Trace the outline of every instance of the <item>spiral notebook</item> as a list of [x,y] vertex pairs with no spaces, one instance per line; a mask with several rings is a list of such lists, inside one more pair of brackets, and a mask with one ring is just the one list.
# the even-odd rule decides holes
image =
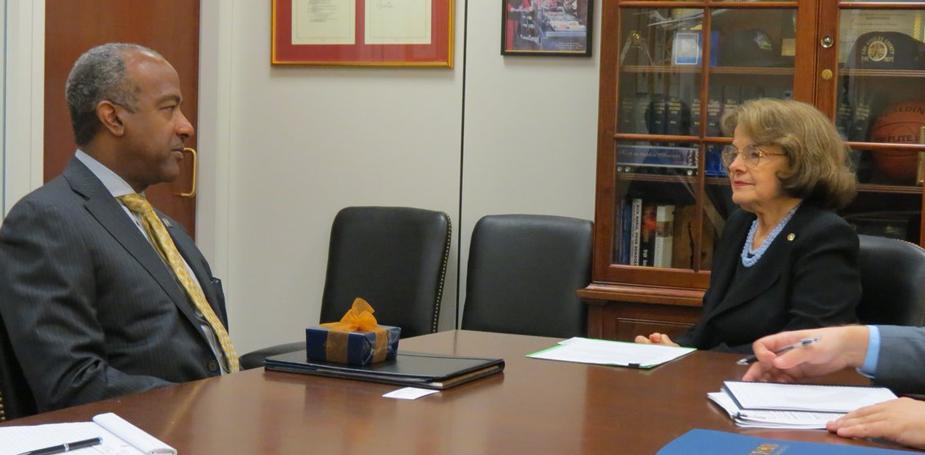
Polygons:
[[94,416],[91,422],[83,422],[20,426],[0,427],[0,455],[12,455],[98,437],[102,440],[99,445],[83,449],[73,450],[73,453],[103,453],[109,455],[177,455],[177,450],[113,413],[107,413]]
[[406,386],[442,390],[504,371],[504,359],[447,356],[421,353],[399,352],[394,360],[363,366],[352,366],[327,362],[308,361],[305,350],[265,358],[265,370],[333,377]]
[[768,383],[757,382],[725,381],[723,388],[742,410],[760,410],[846,413],[856,409],[897,398],[895,394],[887,388],[862,386],[823,385]]
[[844,415],[844,413],[831,413],[796,411],[742,410],[736,403],[725,391],[707,393],[708,398],[723,409],[738,427],[743,428],[795,429],[825,429],[827,422],[834,420]]

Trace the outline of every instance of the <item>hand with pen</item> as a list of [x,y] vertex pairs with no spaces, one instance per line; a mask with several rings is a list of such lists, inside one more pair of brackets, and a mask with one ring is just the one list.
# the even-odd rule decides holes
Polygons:
[[[865,326],[845,326],[827,328],[784,332],[762,338],[754,342],[753,348],[756,360],[742,378],[748,381],[801,382],[846,368],[858,368],[864,365],[868,347],[869,328]],[[925,402],[905,397],[857,409],[827,424],[827,430],[843,437],[856,438],[883,438],[916,448],[925,448]],[[804,340],[815,340],[808,343]]]
[[[757,362],[753,363],[742,379],[748,381],[798,382],[804,379],[820,376],[850,367],[858,368],[863,364],[867,348],[868,330],[866,326],[846,326],[785,332],[764,337],[754,342],[753,349]],[[805,340],[818,340],[798,347]]]

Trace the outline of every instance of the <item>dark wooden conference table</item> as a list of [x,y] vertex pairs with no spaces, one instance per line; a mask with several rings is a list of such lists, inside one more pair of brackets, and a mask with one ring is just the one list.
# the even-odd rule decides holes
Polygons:
[[[706,428],[768,437],[847,444],[870,444],[836,437],[822,431],[740,430],[706,398],[706,393],[719,390],[722,380],[740,378],[746,368],[735,365],[736,355],[701,351],[648,371],[531,359],[524,355],[553,345],[558,339],[467,331],[450,331],[401,340],[401,350],[468,356],[503,357],[506,362],[505,372],[413,401],[381,398],[397,386],[266,371],[259,369],[164,388],[6,422],[6,426],[88,420],[94,415],[112,411],[176,448],[180,454],[543,454],[650,454],[691,428]],[[847,372],[828,379],[833,382],[864,383],[855,373]]]

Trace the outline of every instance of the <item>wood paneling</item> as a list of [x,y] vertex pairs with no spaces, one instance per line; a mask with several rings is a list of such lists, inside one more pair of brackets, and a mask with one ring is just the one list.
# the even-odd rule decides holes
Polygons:
[[[197,127],[200,0],[46,0],[44,145],[44,180],[49,180],[60,174],[71,158],[76,147],[64,93],[65,82],[71,68],[78,57],[91,47],[108,42],[129,42],[144,45],[161,53],[177,69],[184,98],[183,111],[193,125]],[[189,191],[193,164],[186,154],[180,175],[174,182],[156,185],[145,191],[152,203],[182,224],[192,236],[195,232],[195,199],[178,197],[175,193]],[[196,148],[196,141],[195,136],[187,142],[187,146]]]

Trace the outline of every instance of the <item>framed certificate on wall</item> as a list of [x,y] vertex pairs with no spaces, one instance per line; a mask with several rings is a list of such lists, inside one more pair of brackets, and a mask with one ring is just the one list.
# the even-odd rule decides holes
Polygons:
[[272,0],[271,48],[271,63],[275,65],[295,64],[304,65],[453,67],[453,0]]

